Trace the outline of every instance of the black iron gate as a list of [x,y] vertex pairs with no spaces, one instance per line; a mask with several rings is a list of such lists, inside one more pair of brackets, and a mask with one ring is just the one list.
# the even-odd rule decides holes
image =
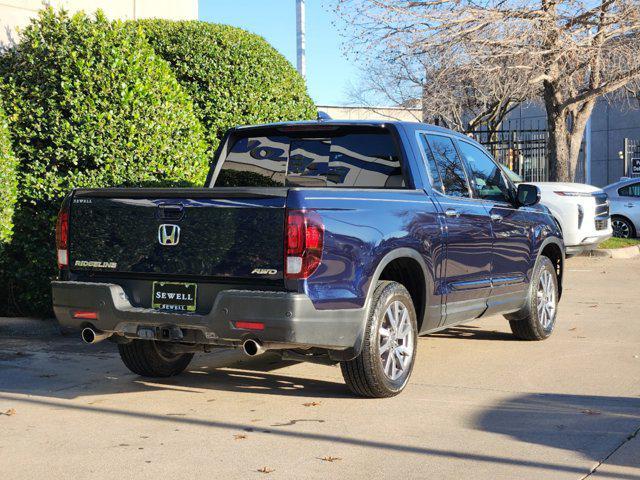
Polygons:
[[495,159],[516,173],[526,181],[547,181],[549,174],[547,149],[548,133],[547,129],[506,129],[493,132],[481,131],[472,132],[471,136],[491,152]]
[[640,177],[640,140],[635,139],[625,138],[624,143],[624,175],[628,177]]

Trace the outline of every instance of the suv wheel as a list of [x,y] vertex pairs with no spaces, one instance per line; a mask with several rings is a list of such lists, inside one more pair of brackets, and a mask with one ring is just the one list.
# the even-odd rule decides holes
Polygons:
[[613,237],[626,238],[631,238],[635,236],[634,226],[630,221],[622,217],[615,216],[611,220],[611,224],[613,232]]
[[411,297],[405,287],[396,282],[380,281],[375,288],[371,310],[367,322],[362,351],[356,359],[341,362],[342,373],[346,383],[353,392],[360,396],[380,398],[397,395],[405,388],[414,366],[417,343],[417,325],[416,314]]
[[193,357],[193,353],[173,353],[168,351],[161,342],[146,340],[134,340],[125,344],[118,344],[119,353],[122,360],[129,370],[138,375],[148,377],[168,377],[176,375],[182,372],[189,364]]
[[524,307],[520,311],[505,316],[509,321],[512,332],[517,338],[525,340],[544,340],[552,334],[555,326],[559,293],[557,275],[553,264],[547,256],[541,256],[538,260],[534,271]]

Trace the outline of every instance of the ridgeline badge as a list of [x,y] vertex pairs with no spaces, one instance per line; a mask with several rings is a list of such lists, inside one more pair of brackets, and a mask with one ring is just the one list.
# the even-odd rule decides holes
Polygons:
[[74,264],[75,267],[81,267],[100,268],[117,269],[117,262],[88,261],[84,260],[76,260]]

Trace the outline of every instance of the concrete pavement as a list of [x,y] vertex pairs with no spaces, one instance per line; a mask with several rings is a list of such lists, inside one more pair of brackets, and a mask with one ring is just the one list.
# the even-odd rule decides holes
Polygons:
[[188,372],[170,380],[148,381],[127,372],[111,343],[83,346],[77,338],[61,338],[25,322],[0,322],[0,472],[3,479],[62,478],[265,478],[298,479],[314,478],[581,479],[640,479],[640,259],[623,260],[579,257],[569,260],[556,333],[541,344],[514,340],[503,317],[494,317],[420,339],[415,372],[405,393],[390,400],[367,400],[352,397],[344,387],[338,367],[284,363],[271,356],[249,361],[233,351],[197,356]]

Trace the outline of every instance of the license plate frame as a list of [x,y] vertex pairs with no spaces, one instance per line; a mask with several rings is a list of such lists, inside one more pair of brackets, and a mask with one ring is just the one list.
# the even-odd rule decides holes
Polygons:
[[[197,303],[197,284],[185,282],[174,282],[154,281],[152,285],[152,308],[158,310],[192,313],[196,311]],[[157,298],[158,294],[160,294],[160,298]]]

